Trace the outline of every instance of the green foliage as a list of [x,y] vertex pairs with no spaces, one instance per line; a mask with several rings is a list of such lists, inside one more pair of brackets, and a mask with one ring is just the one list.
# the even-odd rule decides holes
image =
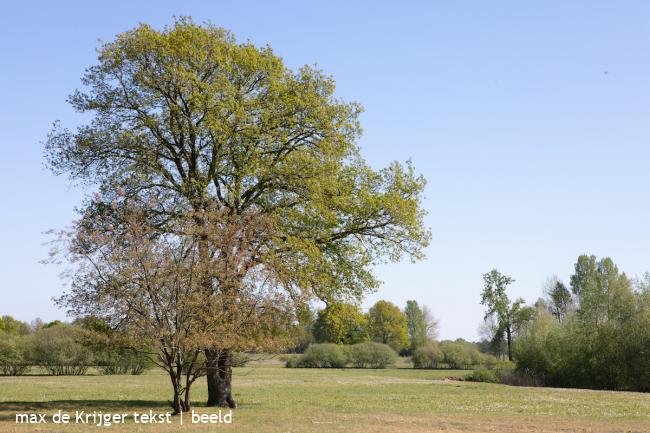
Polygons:
[[304,302],[297,305],[295,313],[295,318],[290,328],[290,343],[287,345],[286,352],[291,353],[303,353],[314,341],[314,331],[315,321],[314,314],[310,308],[308,303]]
[[577,311],[559,323],[541,308],[537,310],[534,321],[526,327],[516,343],[515,351],[517,363],[517,371],[550,386],[646,391],[650,390],[650,306],[645,283],[641,282],[635,293],[629,279],[619,271],[611,259],[606,258],[599,261],[593,256],[582,255],[578,259],[571,280],[572,290],[577,299]]
[[[159,31],[144,23],[99,47],[98,64],[89,67],[82,80],[85,87],[69,97],[72,107],[92,120],[73,132],[56,125],[46,141],[46,158],[53,171],[97,184],[100,188],[88,210],[105,210],[113,202],[130,198],[157,215],[176,213],[178,208],[202,212],[210,204],[242,219],[261,214],[273,229],[258,233],[267,254],[256,257],[256,265],[274,269],[291,290],[300,288],[322,299],[359,298],[365,291],[378,286],[370,268],[381,259],[398,260],[404,253],[418,260],[431,235],[423,224],[424,212],[419,204],[426,180],[416,174],[410,162],[375,171],[361,158],[356,141],[362,132],[358,119],[362,109],[357,103],[345,103],[335,96],[335,80],[321,71],[306,65],[295,72],[286,67],[269,46],[259,48],[248,42],[238,43],[231,32],[210,24],[198,25],[185,16]],[[172,216],[190,218],[189,214]]]
[[515,370],[515,364],[510,361],[498,361],[494,360],[494,362],[484,364],[475,369],[472,373],[465,375],[465,380],[477,382],[498,383],[509,383],[515,385],[532,385],[532,383],[523,383],[522,378],[516,377]]
[[108,349],[100,352],[94,351],[93,353],[94,363],[102,374],[111,375],[111,374],[120,375],[126,374],[137,375],[142,374],[153,365],[150,359],[142,354],[127,350]]
[[285,367],[290,368],[296,368],[300,367],[300,360],[302,355],[296,354],[287,354],[286,355],[282,355],[279,359],[285,363]]
[[430,369],[439,368],[462,369],[471,369],[480,366],[488,368],[494,368],[497,364],[497,360],[494,356],[486,354],[480,352],[477,344],[468,342],[462,339],[458,339],[454,341],[446,340],[439,343],[432,341],[428,342],[417,350],[412,355],[411,360],[415,368],[421,368]]
[[508,351],[508,356],[509,360],[513,361],[512,346],[512,342],[514,337],[524,324],[530,320],[533,313],[532,308],[525,306],[525,302],[521,297],[511,303],[506,293],[506,287],[515,281],[495,269],[483,275],[484,283],[484,288],[481,297],[481,304],[487,307],[485,318],[492,316],[496,318],[498,325],[493,340],[496,342],[503,340],[504,333]]
[[496,371],[488,369],[484,367],[480,367],[469,374],[465,375],[465,380],[468,381],[480,382],[495,383],[500,383],[500,379]]
[[84,336],[84,331],[76,327],[65,324],[57,324],[50,327],[43,327],[34,334],[33,346],[31,352],[31,359],[33,364],[43,366],[51,375],[79,375],[84,374],[93,361],[92,354],[90,350],[82,344]]
[[469,345],[464,342],[454,341],[444,341],[440,343],[440,349],[442,353],[442,362],[447,365],[448,368],[457,369],[470,369],[473,367],[475,359],[478,355],[478,349],[472,349]]
[[573,304],[573,300],[571,292],[568,289],[560,280],[556,280],[548,290],[548,307],[550,311],[557,320],[561,322],[566,318]]
[[424,314],[415,300],[408,300],[404,312],[407,319],[407,323],[408,335],[410,343],[409,349],[412,352],[425,344],[428,340],[427,327]]
[[296,366],[310,368],[344,368],[348,362],[348,356],[346,348],[344,346],[331,343],[324,343],[311,345],[300,358]]
[[6,315],[1,317],[2,325],[2,332],[12,335],[16,336],[20,336],[27,335],[31,333],[31,328],[29,324],[15,319],[12,316]]
[[0,373],[4,375],[9,375],[16,376],[21,375],[28,371],[29,367],[29,351],[31,340],[30,336],[17,336],[9,334],[0,334]]
[[634,296],[629,278],[623,273],[619,272],[618,268],[610,258],[604,258],[598,261],[595,256],[581,255],[575,265],[575,272],[571,278],[572,291],[578,297],[578,312],[583,322],[591,326],[595,326],[599,323],[610,320],[625,321],[634,309]]
[[348,350],[349,362],[356,368],[372,368],[379,369],[394,365],[398,358],[397,353],[389,346],[381,343],[371,342],[365,342],[351,345]]
[[438,368],[439,364],[443,361],[442,353],[435,341],[428,341],[423,345],[416,349],[411,358],[414,368],[427,369],[431,369]]
[[368,330],[370,337],[373,341],[389,345],[394,350],[398,352],[409,345],[408,335],[407,317],[397,306],[387,301],[380,300],[368,311]]
[[325,309],[319,311],[313,327],[314,340],[319,343],[353,344],[365,341],[368,337],[366,332],[367,320],[360,308],[354,305],[342,303],[329,303]]
[[442,361],[448,368],[457,369],[470,369],[480,365],[493,365],[496,361],[495,357],[480,352],[477,345],[466,341],[462,339],[458,339],[454,341],[444,341],[439,344],[439,348],[442,354]]
[[[93,364],[104,374],[108,375],[115,374],[128,374],[137,375],[141,374],[153,365],[149,355],[154,350],[141,347],[137,350],[133,347],[129,347],[129,342],[122,339],[100,318],[92,316],[85,316],[74,321],[72,325],[84,331],[79,333],[80,342],[92,355]],[[61,323],[49,324],[44,327],[59,326]]]

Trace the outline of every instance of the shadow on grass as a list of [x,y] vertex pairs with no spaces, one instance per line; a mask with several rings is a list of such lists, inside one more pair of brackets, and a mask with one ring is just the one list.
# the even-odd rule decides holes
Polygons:
[[15,401],[8,401],[0,402],[0,421],[15,421],[15,413],[46,413],[50,414],[59,410],[69,413],[73,413],[78,410],[112,412],[129,412],[152,409],[160,411],[172,409],[166,401],[140,400],[104,400],[100,399],[96,400],[82,399],[84,400],[57,400],[41,402]]

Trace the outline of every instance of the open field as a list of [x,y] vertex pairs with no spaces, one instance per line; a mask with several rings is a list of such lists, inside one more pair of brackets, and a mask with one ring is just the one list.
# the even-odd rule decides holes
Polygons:
[[[113,412],[166,412],[170,392],[166,376],[154,371],[141,376],[93,376],[59,377],[44,376],[0,377],[0,432],[81,432],[94,431],[121,432],[212,432],[221,430],[236,432],[347,432],[650,432],[650,394],[518,387],[443,380],[449,376],[461,376],[467,372],[443,370],[433,371],[406,369],[366,370],[288,369],[275,366],[236,368],[234,383],[235,395],[240,407],[234,411],[232,425],[190,425],[186,414],[184,426],[180,427],[176,418],[171,425],[150,425],[136,424],[130,419],[125,423],[100,428],[82,424],[54,425],[16,425],[14,421],[16,412],[45,412],[50,414],[58,410],[73,413],[77,410]],[[216,412],[200,407],[206,397],[205,381],[200,379],[193,392],[195,409],[202,412]]]

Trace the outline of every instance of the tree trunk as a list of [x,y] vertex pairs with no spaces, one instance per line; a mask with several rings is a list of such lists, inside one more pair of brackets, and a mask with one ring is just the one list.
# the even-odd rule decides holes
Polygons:
[[184,397],[183,401],[182,408],[184,412],[189,412],[191,407],[190,400],[190,386],[192,385],[187,385],[187,386],[184,393]]
[[180,364],[175,367],[177,368],[169,370],[170,379],[172,383],[174,394],[173,399],[170,403],[173,409],[173,415],[177,415],[183,412],[189,412],[190,408],[190,392],[191,382],[187,383],[185,388],[182,387],[182,370]]
[[180,393],[180,384],[174,372],[170,370],[170,377],[172,384],[174,393],[173,398],[171,405],[173,409],[173,415],[178,415],[182,410],[182,405]]
[[510,325],[506,326],[507,341],[508,353],[508,357],[509,361],[513,361],[512,350],[512,331]]
[[174,394],[172,405],[173,411],[172,415],[177,415],[181,413],[181,407],[179,394],[175,391]]
[[232,376],[233,354],[231,350],[206,350],[207,375],[206,373],[208,388],[208,400],[206,406],[211,407],[221,407],[236,408],[236,403],[232,396]]

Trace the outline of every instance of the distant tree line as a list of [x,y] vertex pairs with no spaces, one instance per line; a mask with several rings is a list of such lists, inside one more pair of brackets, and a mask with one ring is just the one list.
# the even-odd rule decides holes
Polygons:
[[[436,368],[469,369],[479,366],[494,367],[497,357],[480,352],[480,345],[460,339],[453,341],[437,342],[438,323],[429,309],[410,299],[403,310],[389,301],[379,300],[364,314],[358,305],[332,301],[320,310],[313,310],[305,303],[299,309],[292,324],[276,324],[286,329],[277,332],[288,339],[284,352],[303,354],[283,357],[288,367],[329,367],[382,368],[394,365],[399,355],[410,358],[415,368]],[[116,332],[102,319],[92,316],[75,319],[71,324],[58,321],[45,324],[38,318],[30,324],[15,319],[10,316],[0,317],[0,375],[24,375],[32,366],[52,375],[84,375],[91,366],[103,374],[138,374],[159,362],[156,348],[134,345],[138,340],[127,339],[122,333]],[[246,356],[239,353],[234,366],[244,365]],[[194,360],[194,365],[201,365],[205,359]]]
[[481,352],[478,344],[459,339],[454,341],[437,341],[438,322],[426,306],[420,306],[416,300],[409,300],[403,310],[389,301],[379,300],[364,314],[359,306],[345,303],[331,303],[315,313],[306,310],[301,316],[300,332],[296,333],[296,343],[291,351],[296,352],[306,352],[300,357],[290,357],[286,359],[288,367],[338,367],[351,366],[361,368],[383,368],[394,364],[398,354],[410,358],[414,368],[433,368],[471,369],[477,366],[494,367],[498,361],[495,356]]
[[650,391],[650,273],[637,280],[630,279],[610,258],[599,259],[592,255],[581,255],[576,262],[568,285],[555,276],[546,284],[544,296],[531,306],[526,306],[520,298],[510,303],[504,288],[513,281],[495,270],[484,276],[486,282],[483,294],[483,303],[488,307],[483,332],[486,337],[481,346],[499,356],[507,354],[516,362],[516,371],[540,384],[551,386],[619,390]]
[[38,318],[30,324],[17,320],[10,316],[2,316],[0,320],[0,375],[21,375],[26,373],[33,367],[39,367],[44,372],[51,375],[84,375],[90,366],[95,367],[103,374],[140,374],[152,365],[144,351],[137,352],[120,344],[103,322],[93,318],[77,320],[71,324],[55,321],[45,324]]

